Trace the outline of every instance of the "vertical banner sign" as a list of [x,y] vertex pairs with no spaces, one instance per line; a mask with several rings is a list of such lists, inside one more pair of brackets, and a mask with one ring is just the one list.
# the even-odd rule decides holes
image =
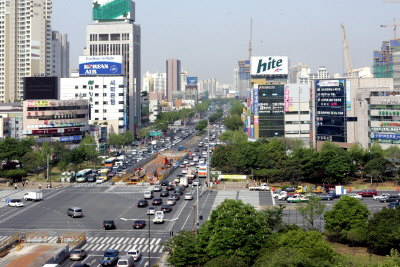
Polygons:
[[346,80],[346,109],[347,111],[351,111],[351,82],[350,80]]
[[285,112],[289,112],[290,106],[291,102],[290,104],[290,90],[288,85],[285,85],[284,90],[284,110]]
[[115,80],[112,80],[110,83],[110,87],[111,95],[110,93],[111,99],[111,105],[115,105]]
[[248,92],[247,97],[247,121],[246,119],[247,125],[247,133],[248,137],[251,137],[251,90],[249,89],[246,91]]

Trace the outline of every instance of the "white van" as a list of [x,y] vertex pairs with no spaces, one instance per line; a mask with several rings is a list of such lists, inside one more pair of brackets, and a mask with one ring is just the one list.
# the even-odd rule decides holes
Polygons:
[[152,199],[153,198],[153,194],[152,191],[145,191],[144,194],[144,199]]
[[134,265],[134,261],[132,256],[122,256],[118,261],[116,266],[119,267],[133,267]]

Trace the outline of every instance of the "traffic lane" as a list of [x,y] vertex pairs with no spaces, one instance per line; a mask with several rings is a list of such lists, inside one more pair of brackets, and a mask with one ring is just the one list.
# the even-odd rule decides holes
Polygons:
[[[72,261],[68,259],[59,266],[64,267],[72,267],[76,264],[81,263],[85,263],[92,267],[96,266],[97,267],[101,267],[102,265],[98,263],[102,260],[102,255],[98,254],[90,254],[82,260],[80,261]],[[148,254],[144,252],[139,260],[135,262],[134,266],[141,267],[148,266]],[[151,255],[151,263],[152,265],[156,264],[159,260],[160,256],[155,255]],[[125,255],[121,254],[118,256],[121,257]],[[112,265],[110,266],[114,266],[116,265]]]

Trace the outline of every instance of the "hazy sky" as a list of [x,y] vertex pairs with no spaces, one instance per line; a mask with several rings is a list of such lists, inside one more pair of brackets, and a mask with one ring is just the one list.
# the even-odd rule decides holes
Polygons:
[[[274,55],[288,55],[292,66],[300,61],[311,65],[313,73],[321,65],[325,65],[330,73],[343,72],[343,57],[340,24],[345,24],[352,55],[353,67],[372,66],[372,51],[380,48],[382,41],[391,39],[393,35],[391,28],[380,28],[382,24],[391,24],[394,17],[400,22],[400,3],[386,3],[382,0],[236,0],[136,0],[136,23],[141,25],[142,35],[142,73],[149,71],[165,71],[165,61],[168,57],[181,59],[183,69],[188,70],[189,74],[204,79],[214,77],[221,82],[233,83],[233,69],[237,64],[237,60],[247,58],[250,27],[250,18],[253,18],[253,55],[261,56]],[[85,43],[85,26],[91,22],[91,0],[53,0],[53,29],[69,35],[71,54],[71,68],[77,68],[78,56],[83,54]]]

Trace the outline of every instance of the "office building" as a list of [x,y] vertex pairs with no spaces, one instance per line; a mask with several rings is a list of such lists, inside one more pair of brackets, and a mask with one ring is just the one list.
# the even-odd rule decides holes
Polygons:
[[142,91],[148,92],[149,93],[154,92],[158,92],[162,94],[162,95],[166,95],[166,73],[155,72],[155,73],[146,72],[146,73],[143,78],[143,87]]
[[11,137],[12,138],[19,139],[23,137],[23,114],[22,105],[20,101],[15,103],[0,103],[0,139]]
[[187,84],[186,82],[188,77],[188,71],[184,71],[180,73],[180,91],[184,92]]
[[64,143],[79,143],[83,138],[88,128],[88,117],[89,113],[87,100],[44,100],[27,100],[23,101],[23,133],[24,137],[32,137],[38,142],[50,142],[58,141]]
[[176,93],[181,91],[180,81],[181,65],[181,61],[177,59],[168,59],[166,62],[166,70],[167,82],[166,95],[167,101],[172,102],[174,93],[176,94]]
[[60,82],[60,100],[87,100],[89,104],[89,123],[92,124],[102,125],[107,128],[108,134],[119,133],[124,133],[127,128],[127,97],[127,88],[125,76],[106,76],[82,77],[66,78],[62,78]]
[[250,88],[250,60],[239,60],[238,63],[238,67],[237,76],[238,74],[237,81],[237,90],[241,99],[243,99],[247,97],[247,93],[249,88]]
[[42,75],[52,75],[52,58],[51,54],[52,50],[51,38],[52,34],[51,28],[52,0],[0,0],[0,38],[1,42],[0,51],[0,62],[2,62],[0,69],[0,102],[13,102],[17,100],[21,100],[23,96],[23,77]]
[[299,63],[289,69],[289,83],[305,84],[309,84],[310,80],[310,75],[311,69],[309,65],[303,63]]
[[141,125],[141,53],[141,31],[140,26],[134,23],[135,12],[134,9],[135,5],[133,1],[129,0],[94,0],[93,13],[93,24],[88,25],[86,31],[86,46],[84,52],[84,56],[111,56],[120,55],[123,59],[123,65],[122,72],[126,79],[127,93],[127,106],[128,112],[126,117],[128,129],[135,133]]
[[53,49],[52,54],[52,76],[55,76],[59,78],[69,78],[69,43],[67,34],[62,34],[57,31],[52,31],[52,45]]

